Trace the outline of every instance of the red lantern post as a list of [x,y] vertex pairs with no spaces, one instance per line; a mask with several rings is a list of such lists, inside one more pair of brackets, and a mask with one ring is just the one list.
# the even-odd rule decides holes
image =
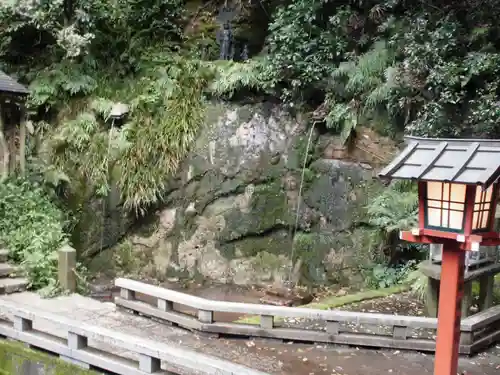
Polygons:
[[465,251],[479,251],[480,246],[492,246],[500,244],[499,234],[494,231],[494,219],[498,196],[498,179],[500,175],[500,140],[431,139],[411,137],[407,137],[408,146],[398,157],[379,174],[381,178],[398,179],[410,179],[418,181],[419,209],[419,226],[407,232],[400,232],[401,239],[411,242],[430,244],[443,244],[443,248],[438,311],[438,324],[434,375],[457,375],[460,334],[461,306],[464,284]]

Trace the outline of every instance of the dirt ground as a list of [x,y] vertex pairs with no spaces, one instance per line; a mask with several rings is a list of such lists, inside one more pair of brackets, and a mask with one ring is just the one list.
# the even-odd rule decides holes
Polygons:
[[[258,340],[242,343],[235,340],[230,340],[234,346],[246,345],[245,351],[249,351],[267,357],[272,355],[281,366],[280,370],[271,372],[275,374],[292,375],[315,375],[324,374],[347,375],[380,375],[384,374],[401,375],[410,375],[433,374],[433,366],[434,356],[416,352],[376,350],[325,345],[310,345],[274,343]],[[466,375],[500,375],[500,344],[481,354],[471,358],[463,357],[459,359],[459,371],[466,371]]]
[[340,310],[376,313],[395,314],[399,315],[418,316],[425,316],[425,307],[423,303],[412,297],[411,293],[406,292],[399,294],[395,294],[387,297],[364,301],[362,302],[350,304],[339,308]]

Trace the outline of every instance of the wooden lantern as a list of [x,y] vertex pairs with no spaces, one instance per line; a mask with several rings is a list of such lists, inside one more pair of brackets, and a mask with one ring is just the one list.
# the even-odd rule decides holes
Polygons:
[[460,309],[464,284],[465,251],[479,251],[480,246],[494,246],[500,244],[499,234],[495,232],[494,221],[498,197],[498,182],[500,175],[500,140],[450,139],[433,139],[413,137],[406,137],[407,146],[401,154],[379,174],[381,178],[394,179],[410,179],[418,182],[419,208],[418,227],[400,234],[402,239],[412,242],[443,245],[436,350],[435,375],[457,375],[461,312]]
[[[19,134],[20,143],[19,148],[19,159],[21,172],[24,173],[25,169],[25,151],[26,125],[24,115],[24,103],[29,92],[26,88],[4,73],[0,70],[0,182],[8,176],[10,171],[16,169],[16,141],[17,125],[20,125]],[[12,126],[14,121],[13,130],[9,137],[7,134]],[[9,123],[5,120],[8,119]]]

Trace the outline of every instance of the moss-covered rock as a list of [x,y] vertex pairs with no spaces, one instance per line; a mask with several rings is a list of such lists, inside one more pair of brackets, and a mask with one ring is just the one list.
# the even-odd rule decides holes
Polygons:
[[253,257],[263,252],[266,252],[277,255],[290,255],[292,243],[290,232],[287,230],[281,229],[283,230],[277,230],[262,236],[258,235],[244,237],[238,240],[220,244],[221,251],[225,257],[229,259]]
[[226,227],[221,233],[219,239],[221,242],[225,242],[248,236],[255,236],[266,232],[274,228],[287,228],[293,224],[294,219],[287,201],[287,195],[278,182],[274,182],[267,185],[259,185],[251,189],[248,206],[242,209],[237,209],[229,211],[225,216],[226,222]]
[[349,161],[320,159],[322,139],[317,133],[279,107],[268,103],[240,106],[216,103],[207,110],[207,121],[191,153],[185,161],[177,179],[180,183],[165,196],[166,205],[156,214],[160,219],[168,212],[176,211],[172,229],[161,232],[162,225],[157,225],[158,232],[135,243],[149,243],[153,237],[156,241],[153,247],[153,269],[163,275],[169,272],[184,273],[192,277],[198,275],[221,282],[250,283],[263,283],[282,282],[288,278],[310,284],[337,282],[361,283],[359,268],[370,260],[370,230],[365,227],[366,203],[380,191],[381,185],[373,179],[374,171],[367,165]]
[[308,206],[322,213],[328,221],[328,226],[334,231],[338,231],[345,230],[360,222],[363,222],[365,214],[365,209],[367,202],[381,191],[382,185],[373,179],[373,172],[365,169],[356,163],[336,160],[320,159],[311,164],[310,169],[316,173],[319,177],[313,182],[304,194],[304,200]]
[[112,185],[110,195],[105,198],[90,194],[86,191],[75,192],[68,200],[71,208],[75,214],[76,224],[72,232],[72,243],[79,252],[88,255],[95,254],[101,250],[112,246],[122,239],[133,224],[135,218],[130,213],[126,211],[120,203],[119,195],[115,185]]

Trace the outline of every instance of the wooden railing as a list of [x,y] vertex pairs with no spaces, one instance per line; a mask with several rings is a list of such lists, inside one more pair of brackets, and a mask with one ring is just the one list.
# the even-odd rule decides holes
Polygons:
[[[374,313],[367,313],[333,310],[323,310],[295,307],[286,307],[210,300],[132,280],[119,278],[115,280],[115,285],[120,288],[120,297],[115,298],[116,305],[147,316],[161,319],[188,329],[218,334],[261,337],[303,342],[318,342],[382,348],[405,349],[431,352],[435,350],[435,337],[437,326],[437,318],[402,316]],[[500,306],[497,306],[463,320],[461,326],[461,339],[460,354],[470,354],[476,352],[500,338]],[[232,322],[219,322],[214,319],[216,313],[229,313],[260,316],[259,324],[244,324]],[[295,323],[291,323],[285,318],[290,318],[294,321],[303,320],[316,322],[307,328]],[[137,299],[137,294],[157,301],[155,306]],[[185,313],[185,307],[196,314]],[[279,322],[282,317],[285,321]]]
[[0,335],[23,342],[35,348],[39,348],[58,355],[62,358],[85,368],[95,368],[123,375],[162,374],[166,375],[183,374],[237,375],[267,375],[261,372],[220,359],[170,345],[140,338],[50,314],[25,308],[4,300],[0,300]]

